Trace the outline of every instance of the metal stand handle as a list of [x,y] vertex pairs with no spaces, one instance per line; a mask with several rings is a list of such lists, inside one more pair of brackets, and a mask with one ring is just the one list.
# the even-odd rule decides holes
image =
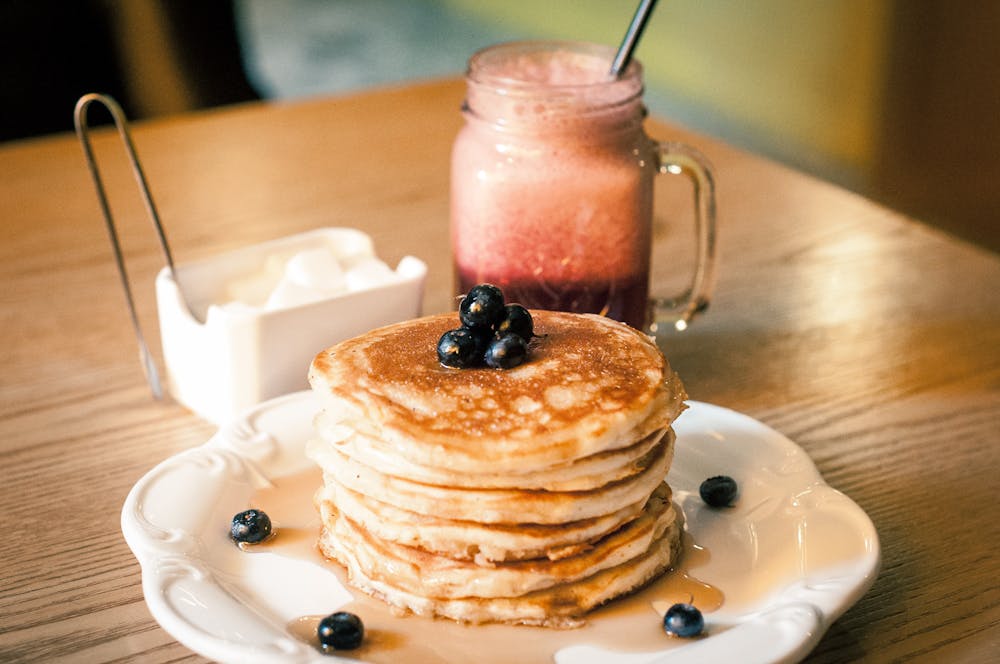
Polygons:
[[80,98],[75,106],[74,121],[77,135],[81,143],[98,197],[111,243],[122,286],[124,290],[131,319],[139,345],[140,359],[154,398],[161,399],[163,395],[162,383],[155,363],[142,333],[117,232],[104,187],[90,141],[87,111],[92,103],[99,102],[110,112],[131,164],[133,173],[160,244],[168,268],[174,273],[174,264],[171,251],[130,136],[122,109],[112,97],[103,94],[91,93]]

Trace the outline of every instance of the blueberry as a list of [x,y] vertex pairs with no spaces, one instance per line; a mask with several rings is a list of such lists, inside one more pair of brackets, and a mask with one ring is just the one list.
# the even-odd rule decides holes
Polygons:
[[484,362],[484,358],[488,348],[495,338],[493,330],[489,328],[461,328],[467,330],[474,340],[476,349],[475,364],[480,365]]
[[710,506],[715,507],[724,507],[731,506],[736,498],[738,489],[737,484],[734,479],[728,476],[715,476],[707,479],[702,482],[699,488],[699,492],[702,500]]
[[321,645],[325,648],[331,648],[339,650],[350,650],[360,647],[364,634],[364,627],[360,618],[356,614],[340,611],[327,616],[320,621],[317,628],[317,634]]
[[668,609],[663,618],[663,627],[667,635],[688,638],[700,635],[704,628],[704,620],[701,611],[691,604],[683,603],[678,603],[673,605]]
[[508,304],[505,308],[505,317],[496,329],[499,334],[512,333],[519,335],[525,340],[529,340],[534,336],[533,329],[533,320],[528,310],[520,304]]
[[255,509],[251,509],[239,513],[234,516],[231,523],[230,534],[232,539],[237,542],[252,543],[258,543],[268,538],[272,532],[271,520],[265,512]]
[[499,288],[490,284],[480,284],[472,288],[463,299],[460,305],[459,314],[462,325],[468,328],[484,328],[495,329],[503,320],[506,314],[503,295]]
[[497,337],[492,341],[487,350],[484,358],[487,365],[493,368],[510,369],[523,363],[527,354],[527,342],[517,334],[509,333]]
[[440,338],[437,347],[438,360],[445,366],[456,368],[466,368],[475,366],[480,363],[484,352],[482,347],[486,344],[469,330],[464,328],[446,331]]

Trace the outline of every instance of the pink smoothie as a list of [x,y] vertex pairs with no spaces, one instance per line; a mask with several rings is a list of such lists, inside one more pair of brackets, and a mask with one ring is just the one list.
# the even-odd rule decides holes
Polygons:
[[642,328],[647,312],[654,144],[642,132],[641,75],[637,67],[622,81],[608,82],[606,53],[582,54],[562,50],[543,52],[482,54],[471,62],[465,126],[456,140],[452,160],[452,242],[459,293],[482,281],[500,285],[508,299],[530,307],[602,313]]

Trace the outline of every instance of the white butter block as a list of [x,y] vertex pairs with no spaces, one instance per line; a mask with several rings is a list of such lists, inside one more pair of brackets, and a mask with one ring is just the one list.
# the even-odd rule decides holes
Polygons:
[[323,291],[338,291],[346,288],[344,271],[332,250],[325,246],[298,252],[289,259],[283,273],[286,279],[297,285]]
[[349,290],[361,290],[375,287],[390,283],[396,280],[398,275],[383,262],[375,258],[368,258],[354,264],[345,274],[345,282]]

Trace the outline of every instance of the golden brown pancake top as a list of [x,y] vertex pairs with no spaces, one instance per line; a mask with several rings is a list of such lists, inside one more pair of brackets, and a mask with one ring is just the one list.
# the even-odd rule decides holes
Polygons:
[[310,374],[312,382],[341,399],[357,404],[368,419],[383,427],[396,428],[414,437],[429,433],[437,440],[467,441],[475,438],[544,439],[547,434],[576,427],[579,437],[601,436],[615,420],[633,419],[646,411],[673,375],[658,348],[647,336],[625,325],[603,317],[532,310],[537,337],[530,342],[527,362],[513,369],[472,368],[459,369],[442,366],[436,356],[437,341],[445,331],[459,327],[457,313],[430,316],[382,328],[341,343],[316,355]]

